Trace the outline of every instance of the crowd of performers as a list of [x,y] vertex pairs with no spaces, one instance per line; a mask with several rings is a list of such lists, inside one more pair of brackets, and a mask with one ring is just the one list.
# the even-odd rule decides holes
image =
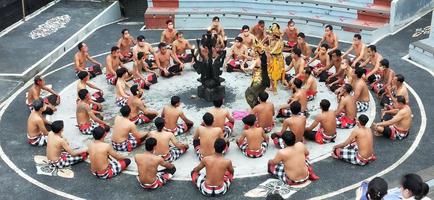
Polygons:
[[[251,29],[245,24],[232,46],[226,49],[226,36],[219,18],[215,17],[208,31],[213,35],[215,43],[211,57],[216,58],[223,50],[227,52],[224,68],[227,72],[252,74],[251,86],[245,90],[245,98],[251,109],[251,113],[243,118],[244,129],[235,143],[246,157],[255,158],[263,156],[267,149],[270,138],[279,150],[273,159],[268,161],[268,172],[289,185],[295,185],[319,178],[313,171],[308,159],[309,152],[304,144],[307,139],[320,144],[336,142],[336,129],[353,129],[346,141],[333,146],[332,157],[357,165],[366,165],[375,160],[373,136],[383,136],[392,140],[401,140],[407,138],[412,122],[412,116],[404,76],[394,72],[388,61],[377,50],[376,46],[364,44],[359,34],[354,35],[352,46],[345,52],[340,50],[337,36],[330,25],[326,25],[324,34],[315,51],[305,40],[305,34],[299,31],[292,20],[288,22],[286,30],[281,32],[278,24],[274,23],[266,30],[264,21],[260,21]],[[183,33],[174,29],[173,21],[168,20],[166,29],[161,33],[161,41],[156,52],[142,35],[134,39],[127,29],[122,30],[120,39],[107,56],[103,65],[89,55],[87,45],[82,42],[78,44],[78,50],[74,58],[77,80],[76,123],[78,131],[85,135],[92,135],[94,139],[85,149],[73,150],[62,136],[64,121],[49,121],[44,117],[57,111],[56,107],[60,102],[60,95],[46,85],[41,76],[36,76],[28,92],[26,104],[31,111],[28,121],[28,144],[36,146],[47,145],[47,157],[52,168],[64,168],[89,158],[91,174],[99,178],[110,179],[127,168],[132,160],[117,152],[130,152],[144,143],[146,152],[134,155],[138,170],[138,181],[143,188],[152,189],[161,187],[172,178],[176,170],[172,162],[184,154],[189,148],[189,144],[182,144],[176,139],[177,135],[189,133],[194,124],[180,108],[181,98],[173,95],[161,112],[148,108],[142,99],[148,89],[163,77],[182,75],[186,63],[199,59],[208,59],[208,49],[202,46],[194,53],[194,47],[183,37]],[[193,135],[193,148],[201,163],[191,171],[192,181],[202,194],[209,196],[225,194],[234,178],[234,170],[231,161],[224,157],[230,143],[228,138],[234,135],[233,130],[235,121],[229,110],[223,107],[223,99],[213,101],[214,107],[203,115],[203,121],[197,125]],[[310,125],[306,123],[308,103],[316,97],[318,81],[323,82],[337,95],[338,107],[333,109],[329,100],[323,98],[319,104],[321,111]],[[372,127],[365,127],[370,119],[363,113],[368,110],[370,101],[369,88],[381,103],[381,122],[373,123]],[[113,85],[116,99],[104,99],[104,91],[89,79],[104,73],[108,84]],[[112,126],[102,118],[103,101],[111,101],[121,109]],[[285,105],[275,105],[268,100],[267,89],[277,96],[279,83],[292,94]],[[145,132],[137,131],[138,124],[155,123],[156,130]],[[281,130],[273,131],[276,118],[284,118]],[[45,98],[41,98],[41,89],[53,94]],[[128,62],[134,62],[131,72],[123,65]],[[111,132],[110,144],[104,138]],[[287,52],[291,55],[285,58],[283,52]],[[157,170],[158,166],[163,166],[165,170]],[[200,172],[205,167],[207,172]]]

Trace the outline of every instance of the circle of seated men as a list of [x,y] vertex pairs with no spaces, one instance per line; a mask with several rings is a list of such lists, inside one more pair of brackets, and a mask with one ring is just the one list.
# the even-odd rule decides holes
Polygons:
[[[243,118],[244,129],[235,143],[246,157],[255,158],[262,157],[267,150],[270,136],[277,149],[281,149],[268,163],[268,172],[289,185],[295,185],[319,178],[313,171],[308,159],[309,152],[304,143],[306,139],[321,144],[335,142],[336,128],[347,129],[355,128],[345,141],[333,147],[332,156],[356,165],[366,165],[376,159],[373,146],[373,135],[400,140],[407,137],[412,121],[411,110],[408,104],[408,93],[404,83],[404,76],[393,72],[387,59],[383,59],[374,45],[364,45],[359,34],[355,34],[352,47],[342,54],[338,47],[338,40],[332,26],[326,26],[325,33],[316,50],[312,51],[306,42],[304,34],[300,33],[291,19],[283,35],[276,23],[267,32],[261,19],[251,32],[247,25],[242,27],[242,31],[227,55],[225,71],[247,73],[250,69],[246,63],[251,60],[254,66],[267,59],[270,91],[277,95],[277,84],[281,83],[285,87],[292,90],[292,95],[287,104],[279,106],[277,111],[273,102],[268,101],[269,93],[260,90],[253,99],[251,113]],[[158,112],[147,107],[141,99],[147,89],[157,82],[159,76],[167,77],[181,75],[186,63],[194,61],[193,56],[188,50],[193,48],[181,33],[173,29],[173,21],[168,20],[168,29],[163,31],[156,53],[143,35],[134,40],[127,29],[122,30],[122,36],[106,58],[105,75],[107,83],[115,86],[115,104],[120,107],[120,115],[116,117],[112,126],[102,118],[104,92],[89,79],[103,73],[103,65],[89,55],[87,45],[82,42],[78,44],[78,51],[74,57],[76,74],[78,78],[76,114],[78,130],[83,134],[93,136],[94,140],[86,149],[73,150],[62,136],[64,124],[61,120],[50,122],[43,116],[53,114],[60,103],[60,95],[46,85],[41,76],[36,76],[27,96],[26,103],[31,111],[28,121],[28,144],[36,146],[47,145],[47,156],[51,168],[64,168],[89,158],[91,173],[98,178],[111,179],[129,166],[131,160],[116,151],[130,152],[144,143],[145,151],[134,156],[138,169],[138,182],[145,189],[155,189],[161,187],[174,176],[176,169],[172,163],[189,149],[189,145],[178,142],[175,136],[188,133],[194,124],[180,108],[181,98],[174,95],[163,109],[160,118]],[[224,195],[235,177],[231,161],[223,156],[230,145],[228,138],[233,135],[234,119],[229,110],[223,107],[223,98],[213,102],[214,107],[203,115],[202,123],[197,127],[193,136],[193,147],[201,163],[191,171],[192,182],[205,196]],[[329,100],[323,99],[319,104],[321,111],[310,125],[306,125],[307,103],[316,97],[318,80],[325,83],[336,95],[339,104],[335,110],[331,109]],[[369,87],[380,101],[382,121],[366,127],[370,119],[364,114],[369,108]],[[226,46],[224,30],[217,16],[209,30],[218,40],[212,54],[215,59]],[[136,125],[152,122],[157,130],[147,132],[138,131]],[[272,133],[275,124],[274,117],[284,118],[281,131]],[[254,43],[263,44],[267,57],[260,58],[261,54],[255,47]],[[111,145],[103,140],[112,129]],[[133,68],[130,72],[125,66],[124,62],[133,62]],[[48,91],[52,95],[41,98],[41,90]],[[279,50],[292,54],[285,59]],[[354,59],[348,55],[354,51]],[[288,68],[284,64],[283,59],[287,60]],[[87,61],[93,62],[91,66],[87,66]],[[289,42],[282,42],[285,36]],[[206,174],[200,171],[206,167]],[[160,165],[165,169],[157,170]]]

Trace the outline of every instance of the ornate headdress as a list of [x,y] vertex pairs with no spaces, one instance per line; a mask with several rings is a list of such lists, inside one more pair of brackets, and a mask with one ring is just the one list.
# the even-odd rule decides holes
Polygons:
[[265,48],[262,42],[255,38],[253,44],[253,48],[255,52],[260,52],[264,51]]
[[270,25],[270,28],[266,31],[269,35],[270,34],[274,36],[278,36],[281,37],[282,35],[282,31],[281,33],[279,24],[275,23],[273,23],[271,27]]

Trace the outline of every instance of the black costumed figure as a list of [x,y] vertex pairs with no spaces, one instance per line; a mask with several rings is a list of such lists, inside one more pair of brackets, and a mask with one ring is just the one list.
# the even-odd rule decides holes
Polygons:
[[267,57],[263,47],[262,43],[255,39],[254,44],[254,49],[255,53],[254,60],[254,64],[252,82],[250,86],[246,89],[245,93],[245,97],[247,102],[250,106],[252,108],[258,104],[259,104],[258,96],[261,92],[265,91],[266,88],[270,87],[270,79],[268,75]]

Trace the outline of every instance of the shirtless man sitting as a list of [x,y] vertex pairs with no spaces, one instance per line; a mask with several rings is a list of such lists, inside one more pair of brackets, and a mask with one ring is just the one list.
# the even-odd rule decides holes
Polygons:
[[173,20],[170,20],[170,19],[166,21],[167,28],[161,33],[160,42],[165,43],[169,45],[171,44],[175,41],[176,37],[177,30],[175,28],[174,30],[174,25]]
[[145,104],[142,100],[143,90],[142,90],[137,86],[139,85],[133,85],[130,89],[132,96],[129,97],[127,103],[131,110],[130,119],[134,124],[138,125],[151,122],[158,114],[158,112],[154,110],[147,108]]
[[256,118],[254,114],[250,114],[243,118],[243,123],[250,128],[244,130],[242,134],[237,141],[237,144],[240,149],[245,156],[252,158],[258,158],[263,156],[267,150],[269,138],[261,127],[255,127]]
[[352,131],[350,136],[343,142],[334,146],[333,149],[332,156],[335,158],[340,159],[355,165],[359,165],[363,166],[367,164],[376,160],[376,156],[374,155],[373,142],[373,135],[370,129],[365,126],[370,119],[365,115],[363,114],[358,117],[357,127]]
[[136,127],[134,123],[130,121],[129,116],[130,118],[131,110],[127,104],[126,106],[121,107],[120,112],[122,116],[116,116],[114,122],[114,128],[111,140],[113,148],[118,151],[125,151],[130,152],[134,149],[141,145],[147,136],[147,134],[143,132],[139,132]]
[[[145,55],[142,51],[137,54],[137,60],[134,61],[132,74],[133,78],[133,82],[137,84],[143,89],[149,90],[150,89],[150,85],[154,83],[157,83],[157,76],[154,71],[153,71],[146,66]],[[142,75],[142,69],[149,73],[148,74],[146,78]]]
[[327,53],[335,50],[339,48],[339,41],[336,34],[333,31],[333,27],[330,25],[326,25],[325,28],[324,32],[325,32],[322,38],[317,46],[319,47],[322,46],[323,42],[327,42],[326,45],[327,43],[329,48],[330,46],[330,49],[328,49]]
[[130,48],[135,45],[136,42],[135,42],[133,37],[129,34],[129,30],[127,29],[123,29],[121,32],[122,35],[120,39],[118,40],[117,45],[120,49],[121,56],[120,59],[124,63],[132,61],[132,59],[133,55]]
[[49,92],[53,95],[43,98],[43,102],[47,105],[47,107],[44,111],[43,114],[52,115],[56,109],[57,111],[56,106],[60,104],[60,95],[51,88],[46,86],[45,81],[41,76],[37,75],[34,79],[34,83],[29,89],[27,93],[26,102],[26,103],[30,110],[32,110],[33,106],[33,101],[41,97],[41,90],[44,90]]
[[[84,42],[80,42],[77,46],[77,47],[79,51],[75,54],[74,58],[75,70],[76,74],[80,72],[81,71],[86,71],[90,73],[91,77],[94,77],[102,73],[102,64],[92,58],[88,52],[88,46]],[[90,61],[93,65],[88,67],[86,64],[87,61]]]
[[285,148],[278,151],[276,155],[273,159],[268,161],[268,172],[276,177],[280,180],[289,185],[297,185],[305,183],[308,179],[314,181],[320,179],[314,172],[307,159],[309,152],[305,146],[302,142],[296,142],[296,137],[293,133],[289,131],[285,131],[282,135],[282,139],[285,144]]
[[393,80],[395,76],[395,72],[389,67],[389,61],[386,59],[382,59],[380,62],[380,67],[379,74],[381,74],[381,75],[380,79],[370,80],[368,79],[370,83],[370,88],[380,97],[384,94],[386,90],[390,91],[392,86]]
[[105,122],[97,117],[94,113],[90,106],[91,102],[91,98],[89,93],[87,89],[81,89],[78,93],[79,101],[78,99],[76,111],[76,116],[78,127],[78,128],[82,134],[88,135],[92,134],[92,131],[96,128],[101,126],[107,132],[110,130],[110,126]]
[[[368,77],[374,73],[379,69],[380,65],[380,62],[383,58],[381,54],[377,52],[377,49],[375,45],[369,45],[367,48],[367,56],[366,60],[362,63],[361,62],[360,67],[367,67],[368,64],[370,64],[374,67],[370,70],[367,70],[367,73],[368,72],[366,77]],[[371,73],[372,71],[373,73]]]
[[281,131],[277,133],[273,133],[271,136],[275,145],[279,148],[283,148],[285,147],[284,142],[282,139],[282,134],[289,129],[289,131],[295,135],[296,137],[296,142],[304,142],[304,136],[306,124],[306,118],[304,115],[300,115],[301,108],[301,104],[299,102],[295,102],[291,104],[290,108],[292,115],[288,118],[283,121]]
[[305,77],[307,78],[305,83],[304,88],[306,89],[306,93],[307,101],[313,101],[317,93],[317,81],[315,77],[313,76],[312,76],[310,67],[306,67],[304,70]]
[[[215,152],[212,145],[218,138],[220,138],[224,139],[224,134],[221,128],[212,126],[214,122],[214,118],[212,114],[210,113],[205,113],[203,116],[203,126],[200,126],[197,128],[193,137],[193,145],[200,161],[201,160],[205,157],[214,154]],[[228,150],[229,144],[229,142],[226,138],[225,140],[227,144],[226,148],[223,153],[224,153]]]
[[119,47],[115,46],[114,45],[111,49],[111,54],[107,55],[106,60],[106,78],[107,82],[111,85],[116,85],[117,78],[116,74],[116,70],[121,67],[124,68],[124,66],[120,59],[121,54],[120,51]]
[[298,47],[301,51],[304,59],[307,63],[309,61],[312,53],[311,47],[309,45],[305,40],[305,34],[301,32],[297,34],[297,49]]
[[[198,166],[195,167],[191,173],[192,182],[199,190],[203,195],[208,196],[220,196],[225,194],[229,189],[230,185],[234,178],[234,171],[231,160],[227,159],[223,157],[223,153],[226,147],[226,141],[220,138],[216,140],[210,147],[214,147],[214,154],[203,158]],[[204,167],[207,173],[200,172]]]
[[[187,132],[193,127],[194,123],[186,117],[184,113],[181,109],[180,107],[181,103],[181,100],[179,96],[172,96],[171,99],[171,104],[164,107],[162,111],[161,115],[165,120],[166,124],[165,125],[164,130],[173,133],[175,136],[180,135]],[[179,118],[183,119],[183,123],[178,123]]]
[[284,36],[287,40],[287,42],[284,46],[284,51],[291,52],[293,48],[297,45],[297,39],[299,31],[298,30],[295,26],[295,22],[292,19],[287,23],[287,27],[284,32]]
[[255,36],[254,35],[250,33],[250,29],[249,26],[245,25],[242,26],[241,33],[237,36],[240,37],[241,37],[243,42],[242,43],[243,45],[247,47],[248,51],[251,51],[253,49],[253,45],[255,38]]
[[[145,189],[155,189],[160,188],[170,180],[173,176],[176,171],[176,169],[174,165],[165,161],[159,156],[153,154],[157,147],[159,139],[152,138],[148,138],[145,143],[146,151],[142,154],[138,154],[134,155],[138,170],[138,174],[137,179],[141,187]],[[158,170],[159,165],[166,169]]]
[[393,140],[401,140],[405,139],[408,135],[412,124],[412,112],[410,107],[405,100],[405,96],[396,96],[397,101],[396,108],[398,109],[397,113],[389,120],[378,123],[374,123],[373,125],[375,132],[375,136],[384,136],[385,138],[389,138]]
[[217,33],[220,36],[218,37],[224,38],[225,41],[226,39],[226,37],[224,29],[220,22],[220,18],[216,16],[214,17],[213,17],[211,26],[208,28],[208,32],[209,31],[213,29],[215,29]]
[[[259,104],[254,107],[251,112],[251,114],[255,115],[257,119],[256,127],[258,127],[262,128],[265,132],[266,133],[270,133],[274,127],[275,123],[273,117],[275,113],[274,104],[271,102],[267,101],[269,96],[265,91],[261,92],[260,92],[258,96]],[[250,128],[252,127],[247,127]]]
[[[181,62],[178,62],[178,60],[174,60],[176,61],[179,63],[178,64],[191,62],[193,57],[193,47],[187,40],[183,38],[183,33],[181,32],[177,32],[176,35],[176,39],[172,44],[172,53],[174,57],[178,58]],[[187,50],[190,50],[190,52],[187,52]]]
[[351,69],[350,59],[348,58],[341,58],[339,64],[333,64],[336,65],[334,66],[339,65],[339,67],[336,67],[336,72],[328,77],[325,82],[326,82],[326,86],[333,92],[335,92],[336,89],[341,87],[345,82],[345,76],[348,70]]
[[131,88],[131,84],[127,83],[128,76],[129,78],[128,72],[126,68],[120,68],[116,70],[116,72],[117,78],[115,90],[115,98],[116,96],[115,102],[118,107],[121,107],[126,105],[129,97],[129,95],[126,91],[127,88]]
[[227,72],[240,71],[245,73],[247,68],[248,68],[247,61],[249,59],[247,47],[243,44],[243,40],[241,37],[237,37],[236,36],[234,45],[230,49],[225,62],[226,64],[227,62],[226,69]]
[[78,150],[73,150],[69,145],[67,141],[62,137],[64,125],[63,121],[59,121],[54,121],[51,125],[52,132],[48,133],[48,139],[46,151],[47,158],[50,166],[50,169],[54,170],[56,168],[61,169],[78,163],[87,159],[88,154],[87,152],[87,148],[82,149]]
[[255,37],[258,41],[263,42],[265,41],[267,37],[265,31],[265,22],[263,20],[259,20],[257,24],[252,28],[251,32]]
[[[304,59],[302,57],[302,53],[301,49],[295,48],[292,51],[291,56],[292,60],[287,69],[285,69],[285,80],[283,84],[287,87],[291,87],[295,78],[297,78],[303,81],[307,78],[303,72],[304,72],[304,68],[306,67],[306,63]],[[293,76],[291,74],[290,76],[290,71],[293,67],[295,72]]]
[[356,102],[357,107],[357,111],[358,113],[362,112],[366,112],[369,108],[369,103],[370,99],[368,86],[363,78],[363,76],[365,73],[365,69],[359,67],[355,69],[355,73],[357,78],[354,84],[354,93],[353,97]]
[[[223,103],[223,99],[219,99],[221,100],[214,100],[213,102],[214,108],[210,109],[208,112],[212,114],[214,118],[213,127],[218,127],[222,129],[224,134],[224,138],[228,138],[232,135],[234,124],[234,119],[231,114],[229,110],[225,108],[222,108]],[[227,119],[228,121],[225,120]]]
[[144,66],[143,69],[146,70],[146,68],[151,69],[155,69],[157,68],[155,62],[155,53],[152,46],[144,40],[146,39],[145,36],[141,35],[140,34],[137,38],[137,44],[132,48],[133,60],[136,61],[141,59],[138,59],[138,53],[142,52],[144,57],[143,61]]
[[301,105],[301,111],[300,111],[302,115],[307,116],[307,101],[306,90],[302,88],[302,82],[300,79],[296,78],[294,80],[293,93],[291,97],[288,101],[288,104],[281,106],[279,109],[278,115],[275,117],[280,118],[286,118],[291,116],[291,112],[290,108],[291,104],[295,102],[299,102]]
[[329,46],[326,44],[322,44],[312,60],[308,63],[308,65],[312,62],[317,59],[319,60],[319,63],[314,66],[310,66],[312,67],[313,74],[317,77],[323,72],[327,72],[331,64],[330,61],[330,57],[328,53]]
[[349,129],[353,128],[356,124],[356,117],[357,111],[355,99],[349,94],[352,92],[352,86],[349,84],[345,84],[340,92],[338,99],[339,103],[338,107],[335,112],[337,122],[336,124],[337,128],[348,129]]
[[[335,142],[336,136],[337,135],[336,130],[336,118],[335,111],[333,110],[329,110],[330,106],[330,101],[326,99],[322,99],[320,103],[321,113],[316,116],[314,120],[311,124],[310,126],[305,128],[304,138],[308,139],[309,140],[314,141],[319,144],[323,144],[328,143]],[[318,125],[319,124],[319,128],[315,131],[313,131]]]
[[355,34],[353,38],[353,42],[351,46],[342,56],[342,58],[348,57],[349,53],[354,52],[354,59],[351,60],[352,64],[352,65],[350,66],[355,67],[355,64],[359,62],[363,62],[365,60],[367,48],[366,47],[366,43],[365,45],[362,41],[362,36],[359,34]]
[[97,92],[94,92],[91,96],[90,106],[92,110],[97,111],[101,111],[102,109],[102,104],[100,104],[106,100],[103,97],[103,93],[101,89],[99,88],[94,84],[89,81],[90,77],[89,73],[85,71],[82,71],[77,74],[80,80],[77,83],[77,92],[83,89],[87,89],[87,85],[88,86],[93,89],[97,90]]
[[187,151],[189,147],[188,144],[185,144],[179,143],[175,136],[170,132],[164,131],[163,129],[165,125],[165,121],[163,118],[159,117],[155,119],[155,125],[157,129],[157,131],[152,131],[147,135],[149,136],[147,140],[149,140],[149,138],[154,138],[157,140],[157,144],[153,152],[154,154],[159,156],[163,158],[165,162],[172,162],[179,158],[182,155]]
[[[180,75],[184,68],[184,62],[181,61],[177,56],[172,53],[172,52],[173,51],[168,49],[165,43],[160,43],[158,46],[159,51],[156,55],[156,64],[160,71],[160,75],[164,77],[170,77],[176,75]],[[170,58],[172,58],[178,64],[171,65]]]
[[104,142],[104,139],[107,134],[101,127],[99,127],[92,131],[94,141],[88,145],[88,150],[91,168],[90,166],[91,173],[98,178],[106,179],[110,179],[119,174],[128,167],[132,160],[121,155],[114,150],[110,144]]
[[397,105],[397,96],[402,96],[405,98],[405,102],[409,105],[409,97],[408,90],[405,84],[404,85],[405,77],[401,74],[396,74],[394,78],[393,77],[392,85],[390,90],[386,90],[386,92],[385,96],[388,97],[388,102],[386,102],[384,106],[385,108],[383,112],[396,112],[397,111],[394,105]]
[[48,132],[46,126],[46,124],[50,125],[51,123],[49,122],[44,118],[42,113],[43,113],[46,108],[46,105],[44,104],[42,99],[36,99],[32,102],[33,106],[33,109],[30,114],[28,118],[27,125],[27,136],[28,142],[30,145],[37,146],[44,146],[47,142],[47,138]]

